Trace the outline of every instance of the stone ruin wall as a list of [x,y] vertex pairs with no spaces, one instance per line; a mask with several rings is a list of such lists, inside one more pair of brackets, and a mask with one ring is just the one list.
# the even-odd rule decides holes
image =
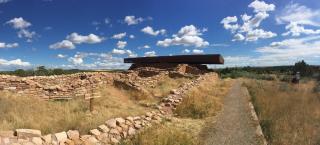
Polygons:
[[73,145],[77,144],[82,145],[101,145],[118,144],[120,140],[129,138],[133,136],[144,129],[152,126],[152,124],[159,123],[163,121],[170,120],[173,115],[172,111],[180,104],[188,91],[189,90],[200,85],[201,82],[205,80],[210,80],[214,81],[219,79],[217,73],[207,73],[209,74],[200,75],[198,78],[186,83],[180,87],[176,89],[171,90],[170,94],[162,99],[158,104],[157,110],[146,113],[139,116],[130,116],[123,118],[122,117],[109,119],[105,123],[100,125],[95,129],[90,130],[89,134],[82,135],[76,130],[63,131],[58,133],[43,135],[40,130],[28,129],[17,129],[14,131],[0,131],[0,145],[67,145]]
[[51,99],[70,99],[74,97],[90,97],[95,89],[100,85],[113,84],[114,79],[117,79],[121,77],[121,74],[119,73],[95,72],[97,73],[80,73],[68,75],[50,76],[21,77],[6,75],[0,75],[0,91],[7,91],[12,92],[17,95],[32,96],[36,96],[46,100]]

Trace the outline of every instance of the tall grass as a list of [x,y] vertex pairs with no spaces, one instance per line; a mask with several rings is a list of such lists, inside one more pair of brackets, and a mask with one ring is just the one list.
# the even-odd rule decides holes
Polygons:
[[254,105],[259,118],[264,133],[270,145],[320,145],[320,100],[317,95],[313,90],[315,83],[311,81],[297,85],[294,85],[282,82],[274,81],[262,81],[250,80],[245,83],[252,97],[252,101]]
[[143,131],[133,138],[133,139],[122,142],[121,145],[195,145],[199,144],[199,142],[196,138],[192,138],[189,134],[180,130],[176,128],[163,125],[160,124],[152,127]]
[[167,96],[170,92],[171,89],[177,88],[184,84],[185,83],[191,80],[187,78],[171,78],[167,76],[163,78],[158,82],[157,81],[156,87],[152,88],[151,87],[147,87],[147,89],[151,94],[152,96],[159,97],[163,97]]
[[89,111],[89,102],[81,98],[75,99],[68,101],[49,101],[39,100],[38,98],[30,97],[18,97],[14,95],[2,92],[0,92],[0,130],[10,130],[18,128],[29,128],[41,130],[44,134],[70,130],[71,129],[77,129],[82,133],[86,133],[91,129],[95,128],[99,125],[103,124],[108,118],[141,114],[150,108],[142,107],[131,100],[129,94],[123,91],[117,89],[109,85],[108,87],[101,89],[101,98],[94,99],[93,104],[96,113],[92,114]]
[[204,81],[199,85],[201,86],[192,89],[183,100],[181,104],[179,105],[175,111],[179,117],[188,117],[196,119],[200,118],[204,118],[215,115],[221,108],[222,106],[222,102],[221,100],[223,96],[225,96],[228,90],[228,86],[231,83],[227,83],[219,80],[216,80],[213,78]]

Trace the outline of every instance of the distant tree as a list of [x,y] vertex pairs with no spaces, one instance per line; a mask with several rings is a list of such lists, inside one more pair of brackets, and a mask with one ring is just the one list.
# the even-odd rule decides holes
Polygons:
[[301,61],[299,61],[295,63],[294,68],[294,72],[300,72],[301,76],[311,76],[312,74],[312,68],[303,60]]
[[52,72],[53,75],[60,75],[65,74],[65,71],[62,69],[56,68],[58,69],[53,69]]
[[46,66],[41,66],[37,67],[37,68],[35,72],[35,75],[40,76],[45,76],[49,75],[49,71],[44,67]]
[[25,70],[21,69],[18,69],[13,72],[15,76],[16,75],[22,77],[23,77],[27,75]]

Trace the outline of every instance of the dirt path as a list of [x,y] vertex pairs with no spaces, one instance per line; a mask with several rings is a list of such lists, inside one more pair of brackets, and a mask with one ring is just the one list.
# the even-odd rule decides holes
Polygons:
[[241,81],[236,81],[230,90],[229,94],[224,98],[224,106],[222,111],[213,119],[208,123],[208,127],[204,134],[204,140],[206,145],[260,145],[261,143],[256,136],[255,132],[256,130],[253,120],[252,120],[248,104],[248,98],[249,100],[248,93],[241,86]]

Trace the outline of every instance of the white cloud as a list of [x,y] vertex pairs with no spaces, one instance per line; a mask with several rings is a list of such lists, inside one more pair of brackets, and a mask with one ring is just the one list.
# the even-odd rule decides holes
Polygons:
[[282,34],[284,36],[290,35],[291,34],[293,36],[300,36],[302,34],[310,35],[313,34],[320,34],[320,29],[316,30],[303,28],[305,27],[302,25],[300,25],[295,22],[292,22],[285,27],[288,31]]
[[143,45],[145,46],[138,47],[138,49],[147,49],[152,48],[148,45]]
[[88,43],[90,44],[101,43],[103,40],[104,39],[94,34],[90,34],[86,36],[82,35],[77,34],[79,33],[73,32],[75,33],[72,33],[65,38],[73,43],[77,44]]
[[203,50],[197,49],[193,49],[192,52],[194,54],[203,54],[205,52]]
[[266,31],[262,29],[255,29],[253,30],[248,32],[246,38],[247,36],[246,41],[256,41],[261,38],[262,39],[271,38],[277,36],[276,34],[270,31]]
[[320,29],[316,29],[305,28],[306,26],[310,27],[311,26],[315,28],[320,27],[320,9],[316,10],[313,10],[305,6],[295,3],[289,3],[281,12],[281,13],[276,16],[276,20],[278,24],[286,24],[286,30],[288,31],[282,34],[284,36],[290,35],[293,36],[299,36],[302,34],[309,35],[320,34]]
[[190,26],[185,26],[180,29],[178,33],[173,35],[172,38],[168,38],[164,40],[156,42],[158,46],[167,47],[174,45],[192,46],[199,47],[205,47],[209,45],[209,42],[205,41],[204,39],[200,37],[202,34],[200,30],[198,29],[193,25],[188,25]]
[[304,38],[294,39],[286,39],[282,41],[273,42],[266,46],[260,47],[255,50],[259,55],[255,56],[229,56],[225,57],[225,66],[264,66],[287,65],[291,65],[298,61],[302,60],[302,59],[306,61],[320,63],[316,61],[319,60],[320,52],[320,35],[316,36],[309,36]]
[[75,54],[74,56],[69,58],[68,61],[75,65],[79,65],[83,64],[84,60],[83,62],[83,59],[85,56],[79,54]]
[[12,1],[10,0],[0,0],[0,4],[6,3]]
[[118,41],[117,44],[117,48],[122,49],[126,47],[127,43],[126,41]]
[[238,33],[236,34],[235,34],[233,39],[231,40],[234,41],[241,41],[245,39],[245,38],[242,34]]
[[63,40],[60,42],[55,43],[49,46],[49,48],[54,49],[66,48],[67,49],[73,49],[75,48],[75,44],[79,44],[86,43],[91,44],[100,43],[105,39],[102,37],[100,37],[94,34],[90,34],[86,36],[78,34],[79,33],[74,32],[67,36],[65,40]]
[[121,39],[125,37],[126,36],[126,32],[123,33],[115,34],[111,37],[114,39]]
[[19,67],[17,68],[23,67],[27,67],[32,65],[28,62],[23,61],[20,59],[10,60],[0,59],[0,69],[14,68]]
[[240,16],[243,22],[243,24],[241,25],[237,23],[237,17],[235,16],[230,17],[230,16],[224,18],[221,22],[221,23],[226,30],[230,30],[232,34],[233,33],[236,33],[233,38],[232,41],[256,41],[259,39],[264,39],[271,38],[277,36],[277,34],[270,31],[266,31],[260,28],[259,27],[262,21],[269,17],[269,15],[267,12],[276,10],[275,9],[275,5],[273,4],[268,4],[263,1],[256,0],[254,1],[247,6],[254,9],[253,10],[255,14],[254,16],[247,15],[246,13]]
[[27,42],[32,42],[32,38],[33,39],[35,35],[36,37],[36,33],[35,31],[31,31],[26,28],[30,27],[32,25],[31,23],[25,20],[21,17],[17,18],[13,18],[5,23],[10,25],[15,29],[20,30],[17,33],[19,38],[27,38]]
[[18,37],[21,38],[28,38],[29,41],[32,41],[32,39],[36,34],[36,32],[27,30],[25,29],[20,29],[22,30],[18,31]]
[[66,58],[67,56],[68,55],[59,54],[58,53],[57,58]]
[[135,37],[135,36],[131,34],[129,37],[129,38],[134,39]]
[[17,18],[14,18],[6,22],[8,24],[12,25],[13,28],[18,29],[24,29],[30,27],[32,24],[29,22],[25,20],[21,17]]
[[301,5],[297,3],[290,3],[276,16],[276,20],[278,24],[284,24],[292,22],[294,22],[298,24],[305,25],[320,26],[320,10],[314,10],[307,7],[303,5]]
[[187,54],[191,52],[189,49],[185,49],[181,52],[184,54]]
[[121,55],[126,54],[126,50],[122,49],[113,49],[112,52],[113,54],[117,54]]
[[0,42],[0,48],[14,48],[19,46],[19,44],[17,43],[10,43]]
[[237,21],[237,17],[235,16],[231,16],[233,17],[227,16],[229,17],[224,18],[221,22],[226,30],[230,30],[233,34],[239,27],[239,25],[237,24],[229,24],[232,23],[236,23]]
[[254,9],[254,12],[258,13],[261,12],[274,11],[275,9],[275,5],[273,4],[268,4],[263,1],[256,0],[250,4],[249,5],[248,7],[250,7]]
[[166,30],[164,29],[154,31],[156,30],[153,30],[153,28],[149,26],[147,26],[144,28],[140,30],[146,34],[153,35],[151,36],[156,36],[160,34],[163,35],[166,33]]
[[75,46],[71,41],[67,40],[63,40],[63,41],[55,43],[49,46],[49,48],[54,49],[64,49],[62,48],[70,49],[74,49],[75,47]]
[[122,55],[127,54],[129,58],[130,57],[135,57],[138,55],[130,50],[118,49],[113,49],[111,53],[114,54],[118,55]]
[[145,52],[144,55],[144,56],[149,57],[157,56],[155,51],[147,51],[149,52]]
[[136,18],[135,16],[127,16],[124,18],[124,22],[128,24],[129,25],[135,25],[140,23],[144,21],[144,19],[140,17]]

